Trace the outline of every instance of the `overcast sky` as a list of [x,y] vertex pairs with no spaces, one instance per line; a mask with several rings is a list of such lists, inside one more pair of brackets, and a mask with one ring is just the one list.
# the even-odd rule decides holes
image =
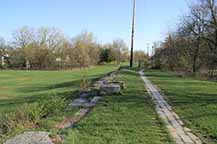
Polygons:
[[[8,40],[12,39],[11,33],[22,26],[38,27],[42,26],[55,27],[62,29],[68,36],[72,37],[80,32],[85,30],[93,32],[96,36],[98,41],[103,43],[110,42],[114,39],[119,38],[123,38],[129,45],[131,29],[132,5],[132,0],[1,0],[0,7],[0,16],[1,20],[0,25],[0,35]],[[187,11],[189,0],[137,0],[136,25],[136,30],[135,45],[136,49],[145,50],[149,42],[150,46],[154,41],[162,40],[169,29],[169,27],[173,27],[178,21],[181,15]]]

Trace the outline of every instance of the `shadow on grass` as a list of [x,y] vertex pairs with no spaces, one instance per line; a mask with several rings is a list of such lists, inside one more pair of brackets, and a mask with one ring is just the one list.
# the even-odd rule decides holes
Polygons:
[[27,86],[21,88],[20,87],[18,91],[22,93],[29,93],[40,92],[52,90],[63,88],[78,88],[79,86],[80,80],[73,80],[75,81],[71,81],[60,83],[47,85],[37,86],[39,85]]
[[164,78],[169,78],[169,79],[173,78],[177,78],[181,77],[173,73],[168,73],[161,71],[149,70],[145,70],[145,74],[147,77],[151,77]]
[[[9,108],[10,109],[14,109],[18,106],[29,103],[28,104],[39,101],[44,98],[42,97],[59,96],[68,99],[72,100],[73,99],[77,96],[79,88],[80,82],[80,80],[73,80],[75,81],[70,81],[56,84],[52,84],[47,86],[29,86],[23,88],[19,88],[19,92],[23,93],[28,96],[22,97],[22,96],[11,99],[0,100],[0,109],[5,109]],[[93,75],[88,77],[88,80],[93,83],[95,81],[101,78],[101,77],[105,75],[106,74],[103,74],[99,75]],[[63,91],[59,90],[59,91],[57,90],[62,88],[66,88],[67,89]],[[55,90],[53,93],[52,90]],[[43,93],[40,93],[41,92]],[[29,95],[28,94],[29,92]],[[32,94],[33,93],[35,94]]]
[[[28,86],[21,88],[20,87],[18,91],[24,93],[30,93],[39,92],[51,90],[65,88],[78,89],[80,84],[80,79],[78,79],[76,80],[70,81],[54,84],[42,86],[34,85],[36,86]],[[98,80],[101,77],[105,75],[102,74],[100,75],[93,75],[86,78],[90,81],[90,82]]]
[[[217,104],[217,95],[215,94],[199,93],[195,93],[190,95],[189,93],[184,93],[180,94],[174,93],[170,93],[165,95],[168,95],[170,100],[173,104],[173,105],[180,106],[188,104],[200,104],[204,105],[209,104]],[[176,95],[175,99],[174,97],[173,99],[172,95]],[[183,95],[186,95],[184,98]]]
[[174,78],[178,78],[178,76],[174,75],[158,74],[159,73],[147,73],[149,74],[144,74],[148,77],[152,77],[165,78],[170,78],[168,79]]
[[126,75],[139,76],[138,72],[135,71],[125,70],[121,72],[119,72]]
[[[170,74],[172,73],[168,74],[161,71],[160,72],[156,70],[152,70],[148,69],[146,70],[145,68],[145,73],[147,74],[144,74],[148,77],[153,77],[168,78],[178,78],[179,76],[175,74]],[[126,69],[129,70],[124,72],[125,74],[136,75],[138,74],[134,72],[139,72],[137,71],[141,70],[141,68],[135,67],[131,68],[127,66],[119,68],[122,69]]]
[[4,109],[4,108],[8,109],[7,108],[12,110],[15,109],[20,106],[26,104],[30,104],[34,102],[41,102],[39,101],[45,97],[50,97],[56,95],[57,95],[63,98],[68,99],[72,99],[76,97],[77,91],[68,91],[66,92],[58,92],[54,94],[50,93],[43,94],[41,95],[37,95],[36,97],[36,95],[25,97],[19,97],[12,99],[4,100],[0,100],[0,108]]

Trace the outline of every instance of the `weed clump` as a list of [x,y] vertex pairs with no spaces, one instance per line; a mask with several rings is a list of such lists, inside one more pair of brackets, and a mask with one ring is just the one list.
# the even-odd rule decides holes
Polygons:
[[59,96],[54,96],[52,97],[42,98],[36,102],[29,104],[25,104],[14,111],[12,111],[6,114],[2,114],[0,117],[0,140],[4,137],[10,135],[12,135],[16,130],[20,129],[37,128],[41,120],[54,116],[59,113],[64,111],[66,108],[68,104],[67,100]]

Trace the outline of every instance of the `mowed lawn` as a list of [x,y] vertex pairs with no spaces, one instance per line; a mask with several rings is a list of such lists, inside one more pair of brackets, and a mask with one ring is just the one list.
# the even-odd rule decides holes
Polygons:
[[166,95],[166,99],[168,99],[169,103],[173,106],[175,110],[183,119],[188,126],[194,130],[194,132],[198,134],[203,137],[206,143],[217,143],[217,82],[206,81],[202,80],[198,80],[191,78],[186,78],[180,77],[173,73],[164,72],[156,71],[146,71],[145,73],[153,83],[157,85],[162,91]]
[[169,137],[166,129],[161,121],[156,114],[155,109],[150,97],[144,88],[144,84],[140,78],[137,72],[129,70],[124,70],[120,72],[117,78],[118,79],[125,82],[125,87],[126,87],[120,95],[116,95],[108,96],[104,97],[88,116],[84,119],[74,128],[66,131],[65,139],[65,144],[167,144],[167,143],[171,144],[172,142]]
[[[80,84],[80,80],[82,76],[81,70],[77,69],[72,70],[62,71],[28,71],[8,70],[4,70],[0,71],[0,114],[3,112],[9,111],[16,108],[16,107],[25,103],[30,103],[42,97],[52,96],[56,95],[67,96],[72,95],[72,92],[79,89]],[[99,77],[109,72],[116,70],[119,67],[115,65],[104,65],[102,66],[97,66],[89,68],[86,73],[88,79],[91,79]]]

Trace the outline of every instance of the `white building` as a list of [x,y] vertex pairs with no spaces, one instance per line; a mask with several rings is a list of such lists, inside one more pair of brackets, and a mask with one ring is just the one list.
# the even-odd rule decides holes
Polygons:
[[8,58],[10,56],[7,54],[0,57],[1,62],[1,66],[4,67],[6,64],[6,58]]
[[5,62],[4,57],[4,56],[1,56],[1,66],[3,67],[5,64],[4,60]]

